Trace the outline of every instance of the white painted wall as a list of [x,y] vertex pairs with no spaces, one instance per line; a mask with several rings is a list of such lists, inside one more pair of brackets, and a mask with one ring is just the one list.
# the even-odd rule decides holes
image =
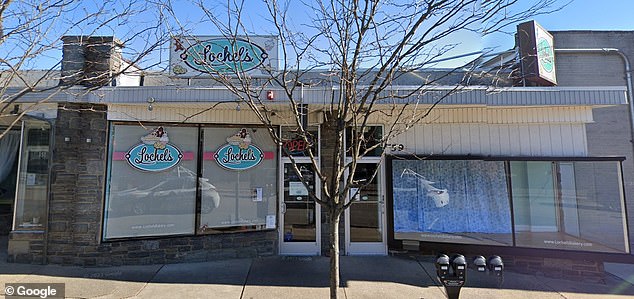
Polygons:
[[411,130],[395,138],[393,143],[400,143],[405,145],[405,149],[401,154],[467,155],[520,156],[587,156],[587,149],[584,124],[483,124],[426,124],[417,126]]
[[468,115],[457,111],[442,111],[436,112],[436,117],[429,117],[434,120],[429,123],[418,124],[408,131],[396,137],[391,143],[400,143],[405,145],[405,150],[393,154],[475,155],[510,156],[587,156],[587,142],[585,132],[585,124],[592,121],[591,108],[581,109],[577,107],[554,107],[550,109],[544,108],[488,108],[470,109]]

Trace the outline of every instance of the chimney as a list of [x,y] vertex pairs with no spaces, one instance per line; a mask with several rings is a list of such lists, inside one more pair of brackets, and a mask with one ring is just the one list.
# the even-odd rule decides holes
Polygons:
[[106,86],[111,84],[114,75],[120,71],[122,63],[121,49],[124,43],[111,36],[65,36],[61,38],[63,42],[62,75],[59,85],[82,85],[87,87]]

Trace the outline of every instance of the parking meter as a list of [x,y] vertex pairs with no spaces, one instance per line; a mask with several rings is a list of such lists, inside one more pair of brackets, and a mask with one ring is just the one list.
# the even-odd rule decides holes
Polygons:
[[489,258],[488,262],[489,266],[489,272],[497,276],[502,276],[503,274],[504,269],[504,265],[502,260],[500,256],[494,255],[490,257]]
[[450,260],[448,256],[444,254],[441,254],[437,256],[435,264],[436,265],[437,275],[440,280],[444,279],[448,277],[449,277],[450,271],[449,266],[450,268]]
[[503,283],[504,277],[503,278],[504,265],[501,257],[496,255],[494,255],[488,258],[489,272],[490,274],[496,276],[498,279],[498,288],[499,286],[500,288]]
[[473,261],[475,268],[478,272],[485,272],[486,270],[486,261],[485,257],[480,255],[481,256],[476,256]]
[[465,258],[463,255],[457,254],[452,257],[451,261],[451,265],[453,270],[454,276],[458,279],[463,281],[466,279],[466,275],[467,263]]
[[453,256],[451,259],[445,254],[441,254],[436,257],[435,263],[438,279],[444,287],[448,298],[451,299],[458,299],[460,290],[465,281],[467,264],[464,256],[458,254]]

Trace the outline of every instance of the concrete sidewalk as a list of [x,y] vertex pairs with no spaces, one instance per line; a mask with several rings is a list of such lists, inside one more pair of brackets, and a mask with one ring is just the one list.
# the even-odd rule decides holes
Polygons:
[[[111,267],[105,268],[87,268],[51,265],[41,266],[35,265],[7,264],[4,259],[0,261],[0,297],[4,297],[4,283],[66,283],[66,297],[73,298],[328,298],[328,258],[324,257],[277,257],[231,260],[201,263]],[[340,298],[445,298],[443,288],[435,281],[435,269],[430,256],[393,256],[341,257],[341,281]],[[617,276],[607,275],[606,284],[601,284],[550,279],[545,277],[522,274],[506,271],[503,286],[498,288],[496,279],[485,274],[473,272],[468,273],[466,286],[462,289],[460,298],[630,298],[634,295],[634,286]]]

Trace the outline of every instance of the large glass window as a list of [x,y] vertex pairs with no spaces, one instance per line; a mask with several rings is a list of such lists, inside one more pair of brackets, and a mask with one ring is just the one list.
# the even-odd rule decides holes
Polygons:
[[14,224],[14,230],[43,230],[47,219],[46,203],[48,196],[50,137],[50,126],[47,122],[34,120],[27,120],[23,122],[22,137],[22,142],[18,176]]
[[511,166],[516,242],[517,246],[604,252],[627,252],[622,189],[620,175],[620,163],[616,161],[587,162],[511,161]]
[[424,241],[511,246],[616,253],[629,253],[626,231],[626,223],[620,161],[604,159],[576,161],[550,161],[430,160],[392,160],[394,239]]
[[[268,229],[275,228],[277,185],[276,164],[276,147],[265,129],[261,128],[214,128],[203,128],[204,137],[201,191],[202,196],[199,232],[206,233]],[[267,228],[267,218],[270,222]]]
[[178,126],[156,126],[144,127],[137,125],[113,125],[111,129],[109,180],[107,192],[104,239],[181,234],[193,234],[195,225],[198,144],[198,127]]
[[271,229],[275,228],[277,183],[276,176],[276,147],[265,130],[256,128],[228,128],[168,125],[143,127],[138,125],[111,125],[109,180],[107,188],[104,239],[119,238]]
[[512,245],[511,219],[509,199],[509,191],[507,187],[504,162],[498,161],[458,160],[394,160],[392,164],[394,211],[394,230],[396,239],[404,239],[471,244]]

